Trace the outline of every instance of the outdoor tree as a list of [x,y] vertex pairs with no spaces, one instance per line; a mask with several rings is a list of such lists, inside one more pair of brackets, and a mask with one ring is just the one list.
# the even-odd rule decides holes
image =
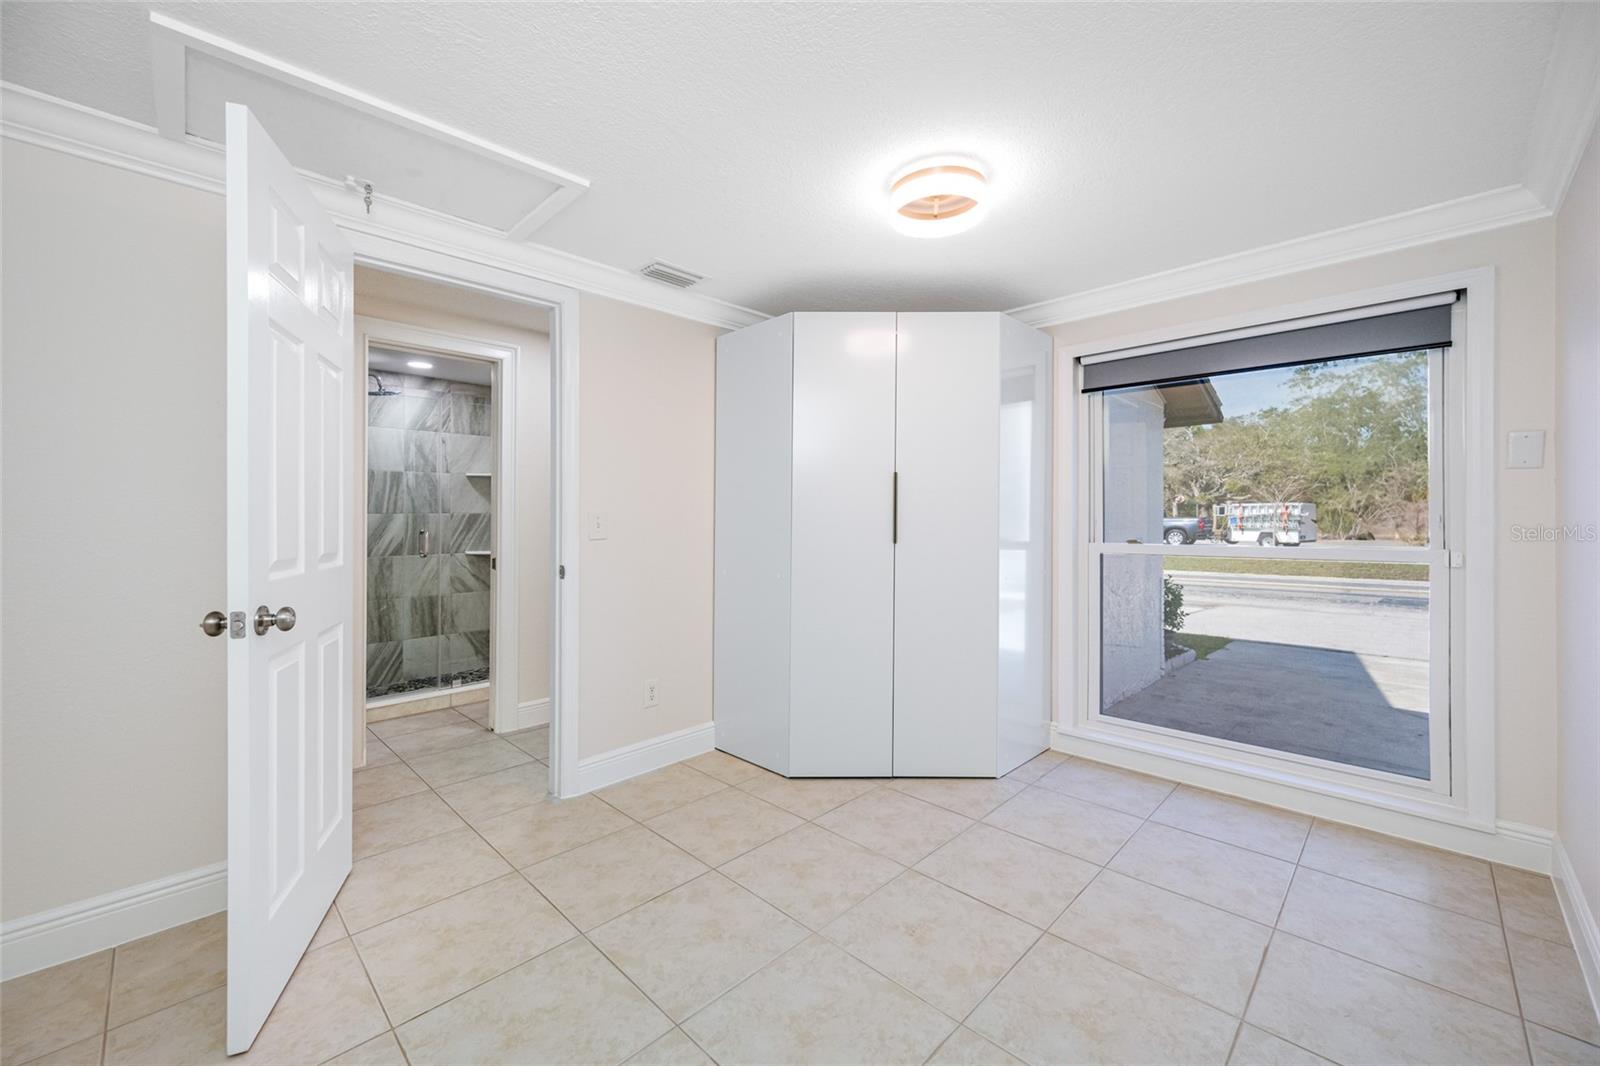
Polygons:
[[1317,505],[1319,525],[1326,536],[1341,539],[1382,532],[1411,540],[1425,539],[1428,483],[1428,361],[1424,352],[1314,364],[1296,369],[1288,381],[1284,403],[1210,425],[1178,428],[1165,432],[1165,493],[1169,502],[1185,496],[1187,508],[1203,514],[1214,504],[1231,500],[1262,502],[1306,501]]

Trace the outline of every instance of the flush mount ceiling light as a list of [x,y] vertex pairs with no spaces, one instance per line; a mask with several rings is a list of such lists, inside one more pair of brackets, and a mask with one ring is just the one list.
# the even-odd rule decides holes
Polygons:
[[425,360],[416,359],[418,360],[409,360],[406,365],[410,368],[421,370],[433,369],[433,363]]
[[987,176],[982,166],[971,159],[954,157],[937,157],[918,161],[900,170],[891,180],[889,199],[890,219],[897,231],[915,237],[944,237],[969,230],[981,220],[987,210]]

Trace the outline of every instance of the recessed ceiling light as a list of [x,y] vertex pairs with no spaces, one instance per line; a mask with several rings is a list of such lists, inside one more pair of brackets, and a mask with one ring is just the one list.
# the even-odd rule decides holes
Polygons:
[[422,360],[408,360],[407,365],[411,369],[425,370],[432,369],[434,364],[428,361]]
[[936,157],[918,161],[902,169],[891,179],[889,201],[891,222],[900,233],[918,237],[942,237],[966,231],[982,220],[988,206],[986,174],[982,166],[971,159],[954,157]]

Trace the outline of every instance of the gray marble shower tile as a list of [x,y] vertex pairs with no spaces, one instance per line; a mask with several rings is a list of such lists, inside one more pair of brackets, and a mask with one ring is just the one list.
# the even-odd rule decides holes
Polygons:
[[439,474],[446,511],[459,514],[492,512],[492,478],[478,477],[460,473]]
[[367,613],[367,640],[372,643],[394,643],[398,668],[399,643],[406,635],[400,605],[403,601],[388,597],[374,597],[369,589]]
[[402,468],[408,471],[433,473],[438,471],[440,464],[441,448],[440,444],[441,436],[438,432],[407,430],[404,433],[404,447],[402,461]]
[[402,601],[406,629],[403,639],[408,640],[436,636],[443,632],[441,612],[442,597],[435,595],[423,595],[408,598]]
[[391,596],[402,597],[435,594],[440,593],[440,574],[448,557],[432,554],[426,557],[410,555],[396,557],[391,561],[392,573],[388,587]]
[[486,668],[489,664],[489,653],[490,635],[488,629],[478,631],[449,634],[440,638],[444,643],[444,672],[449,673]]
[[384,642],[368,642],[367,649],[366,683],[369,690],[382,690],[401,680],[402,662],[402,645],[396,641]]
[[490,516],[486,514],[446,514],[443,547],[444,552],[453,553],[480,550],[489,550],[491,545]]
[[402,500],[404,504],[404,510],[414,513],[431,513],[451,509],[442,505],[439,482],[441,475],[427,472],[407,472],[403,476]]
[[367,466],[370,471],[386,470],[397,471],[406,469],[406,431],[396,428],[369,428],[367,436]]
[[[368,396],[368,427],[405,428],[405,397],[400,395],[384,396]],[[385,378],[385,388],[394,388],[392,378]]]
[[460,634],[476,631],[488,631],[490,624],[490,595],[488,591],[451,594],[443,598],[446,605],[443,632],[450,634]]
[[491,434],[491,410],[489,401],[485,398],[452,394],[449,431],[454,433],[487,436]]
[[447,396],[433,395],[413,396],[409,394],[406,398],[406,425],[408,429],[415,431],[444,432],[450,429],[451,398]]
[[464,382],[450,382],[448,391],[453,395],[471,396],[478,397],[488,400],[492,394],[489,386]]
[[491,438],[448,432],[442,435],[445,449],[445,470],[452,473],[486,472],[493,469],[493,455]]
[[404,557],[394,556],[368,557],[366,573],[366,584],[369,602],[375,593],[386,596],[391,594],[397,571],[397,561]]
[[430,636],[403,641],[402,651],[402,669],[403,677],[408,680],[435,677],[440,673],[441,653],[446,638],[439,636]]
[[368,557],[406,555],[411,538],[411,516],[400,514],[369,514],[367,552]]
[[369,514],[394,514],[414,509],[403,503],[403,491],[406,475],[400,471],[370,470],[368,476],[367,510]]
[[487,591],[489,587],[490,569],[488,556],[470,556],[462,554],[453,554],[448,557],[447,574],[447,591],[453,593]]

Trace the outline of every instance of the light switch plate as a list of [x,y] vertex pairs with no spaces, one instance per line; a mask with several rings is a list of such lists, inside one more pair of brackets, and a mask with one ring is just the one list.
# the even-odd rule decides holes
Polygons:
[[608,527],[606,516],[599,512],[590,512],[586,517],[587,536],[589,540],[605,540],[608,535]]
[[1540,430],[1533,431],[1512,431],[1508,433],[1507,469],[1532,469],[1541,468],[1544,464],[1545,431]]

